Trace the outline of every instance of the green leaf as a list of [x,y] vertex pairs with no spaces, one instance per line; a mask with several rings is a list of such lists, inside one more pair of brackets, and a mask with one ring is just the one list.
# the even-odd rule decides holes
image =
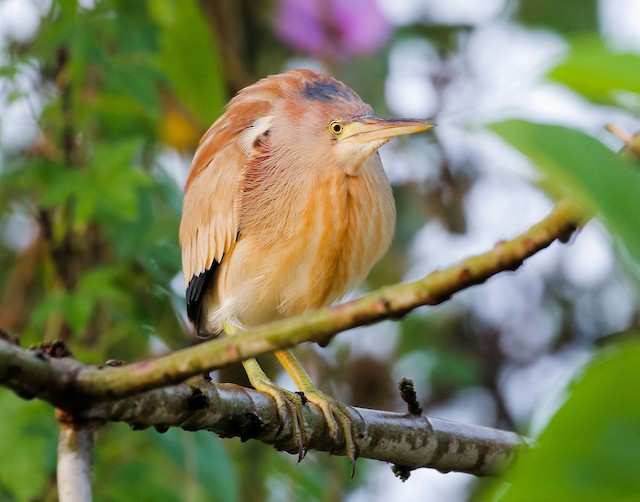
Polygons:
[[96,204],[96,217],[101,221],[107,224],[114,218],[129,220],[135,219],[138,210],[139,194],[139,188],[152,183],[147,174],[136,168],[138,161],[137,157],[142,145],[138,137],[128,140],[122,140],[118,142],[99,143],[93,156],[91,168],[92,178],[88,196],[95,198]]
[[226,101],[223,76],[219,54],[215,46],[215,40],[212,32],[195,0],[151,0],[149,4],[150,14],[159,25],[161,50],[158,63],[169,79],[178,97],[201,123],[208,126],[219,113]]
[[25,401],[6,389],[0,389],[0,458],[4,459],[0,473],[0,500],[41,500],[46,483],[55,470],[55,458],[57,430],[52,408],[41,400]]
[[636,342],[605,351],[595,360],[570,388],[568,399],[540,436],[535,447],[521,458],[507,476],[511,486],[494,487],[495,491],[483,500],[519,501],[562,500],[598,501],[611,500],[637,500],[640,493],[640,402],[636,386],[640,378],[640,343]]
[[139,192],[138,210],[134,219],[111,222],[108,228],[108,236],[120,258],[126,260],[133,260],[143,266],[161,284],[168,283],[179,270],[180,257],[177,237],[182,198],[182,192],[165,173],[158,172],[152,177],[153,183],[142,188]]
[[516,120],[493,125],[492,129],[527,156],[556,183],[561,186],[580,201],[601,211],[607,225],[621,240],[636,262],[640,264],[640,226],[637,221],[640,214],[640,176],[635,165],[621,158],[595,139],[583,133],[560,126],[542,125]]
[[562,32],[569,32],[593,30],[598,28],[597,5],[596,0],[565,0],[561,2],[554,0],[520,0],[517,16],[524,24],[547,27]]
[[78,294],[83,297],[98,300],[110,300],[115,301],[127,299],[127,294],[118,285],[118,281],[124,274],[123,269],[117,266],[102,267],[85,272],[80,279],[78,286]]
[[185,485],[198,484],[201,491],[216,500],[227,501],[237,500],[237,478],[233,463],[218,437],[209,432],[203,431],[190,432],[173,428],[155,438],[166,454],[176,463],[176,468],[184,469]]
[[34,309],[32,321],[36,327],[45,328],[49,319],[53,316],[58,315],[67,321],[74,331],[78,332],[84,329],[89,320],[95,304],[95,299],[87,297],[81,294],[61,291],[56,291],[51,293]]
[[617,91],[627,91],[640,95],[640,55],[631,53],[617,52],[608,47],[601,39],[594,36],[583,36],[572,41],[569,57],[549,73],[549,77],[568,86],[587,97],[595,101],[605,103],[616,103]]
[[80,279],[76,289],[72,291],[55,291],[47,295],[33,312],[33,322],[38,326],[44,327],[52,316],[59,315],[68,322],[77,333],[84,330],[97,304],[102,301],[126,303],[127,293],[117,282],[125,275],[125,271],[118,266],[97,268],[85,272]]
[[152,430],[133,432],[126,426],[110,424],[101,431],[96,443],[96,460],[94,472],[96,498],[100,500],[183,501],[238,501],[238,482],[235,464],[222,443],[214,434],[205,431],[188,432],[173,428],[162,434]]
[[43,169],[40,176],[50,181],[44,185],[44,189],[39,203],[46,208],[62,204],[70,200],[74,203],[74,217],[76,225],[84,225],[92,219],[110,225],[116,220],[134,220],[139,208],[139,189],[151,182],[149,176],[136,167],[137,159],[141,146],[139,138],[109,142],[100,142],[96,146],[88,166],[78,169],[60,168],[47,170]]

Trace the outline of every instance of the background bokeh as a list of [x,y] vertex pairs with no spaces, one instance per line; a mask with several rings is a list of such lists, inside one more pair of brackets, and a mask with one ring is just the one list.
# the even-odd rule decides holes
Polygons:
[[[565,187],[549,169],[540,169],[501,138],[518,145],[532,138],[562,138],[567,130],[566,158],[592,147],[590,136],[617,151],[623,143],[602,128],[607,121],[630,133],[640,129],[640,3],[630,0],[449,0],[281,0],[277,1],[175,0],[0,0],[0,327],[28,344],[62,338],[82,362],[101,363],[108,359],[133,361],[196,343],[186,320],[177,235],[183,184],[196,143],[235,92],[263,76],[302,66],[326,71],[351,86],[380,115],[432,117],[439,123],[433,134],[398,138],[380,151],[398,202],[398,219],[395,243],[355,296],[379,286],[419,278],[516,235],[544,217]],[[552,244],[514,273],[505,273],[435,308],[420,308],[403,319],[341,333],[327,348],[299,347],[298,352],[321,389],[352,405],[400,411],[404,408],[395,386],[403,376],[414,380],[420,401],[429,415],[538,435],[568,397],[567,385],[601,346],[632,335],[639,323],[637,254],[629,244],[640,214],[623,204],[620,219],[594,219],[566,244]],[[94,480],[95,500],[393,500],[407,497],[454,502],[501,491],[468,475],[419,470],[402,484],[386,464],[360,459],[354,480],[345,459],[311,452],[302,463],[255,441],[221,440],[208,433],[133,431],[121,424],[109,424],[97,436]],[[6,460],[0,470],[0,500],[55,500],[56,423],[51,408],[40,402],[27,402],[0,388],[0,455]],[[514,118],[563,126],[558,134],[513,122],[518,138],[490,125]],[[213,375],[218,380],[246,383],[241,368],[230,368]],[[611,193],[612,207],[628,200]],[[623,381],[610,392],[626,395]],[[268,357],[263,360],[271,372],[279,371]],[[544,141],[530,147],[545,152]],[[601,185],[609,184],[605,165]]]

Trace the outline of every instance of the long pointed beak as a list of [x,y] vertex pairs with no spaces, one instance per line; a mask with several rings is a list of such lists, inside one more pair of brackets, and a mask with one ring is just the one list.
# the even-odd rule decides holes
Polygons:
[[429,130],[437,124],[431,120],[394,118],[366,117],[358,117],[345,122],[342,134],[338,137],[339,141],[349,140],[354,142],[363,144],[379,140],[388,140],[396,136],[404,135]]

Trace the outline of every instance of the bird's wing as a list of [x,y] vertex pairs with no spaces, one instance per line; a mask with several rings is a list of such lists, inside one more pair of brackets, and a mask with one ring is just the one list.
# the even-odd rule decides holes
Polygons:
[[218,266],[237,238],[239,230],[239,198],[246,156],[235,142],[229,140],[225,131],[218,127],[212,127],[202,139],[193,161],[191,171],[186,185],[182,219],[180,227],[180,241],[182,249],[182,264],[186,287],[187,312],[190,320],[198,327],[203,297]]
[[269,116],[271,109],[272,84],[265,79],[240,92],[231,100],[222,116],[212,125],[202,138],[195,154],[185,188],[185,194],[180,232],[183,272],[187,289],[187,311],[189,319],[198,327],[203,298],[218,266],[238,238],[240,231],[241,194],[245,175],[245,168],[252,152],[253,134],[260,135],[270,122],[260,119]]

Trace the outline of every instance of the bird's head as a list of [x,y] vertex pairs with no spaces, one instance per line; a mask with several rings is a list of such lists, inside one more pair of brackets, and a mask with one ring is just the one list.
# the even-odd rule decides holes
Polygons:
[[431,121],[414,119],[391,119],[374,117],[371,110],[351,88],[329,76],[309,70],[293,70],[283,74],[269,77],[242,91],[238,97],[249,97],[250,93],[261,99],[270,93],[271,108],[267,114],[257,119],[246,133],[245,144],[248,148],[257,144],[256,139],[268,133],[271,153],[289,159],[295,157],[297,165],[339,166],[349,174],[357,174],[363,162],[393,137],[428,130],[436,125]]
[[229,102],[224,113],[211,127],[201,140],[185,188],[189,188],[213,158],[230,145],[234,145],[241,149],[249,159],[258,157],[268,165],[290,168],[308,169],[313,167],[343,169],[348,175],[357,175],[364,161],[393,137],[427,130],[435,126],[433,121],[413,119],[390,119],[374,117],[370,106],[364,103],[351,88],[327,75],[308,70],[292,70],[284,73],[267,77],[243,89]]

